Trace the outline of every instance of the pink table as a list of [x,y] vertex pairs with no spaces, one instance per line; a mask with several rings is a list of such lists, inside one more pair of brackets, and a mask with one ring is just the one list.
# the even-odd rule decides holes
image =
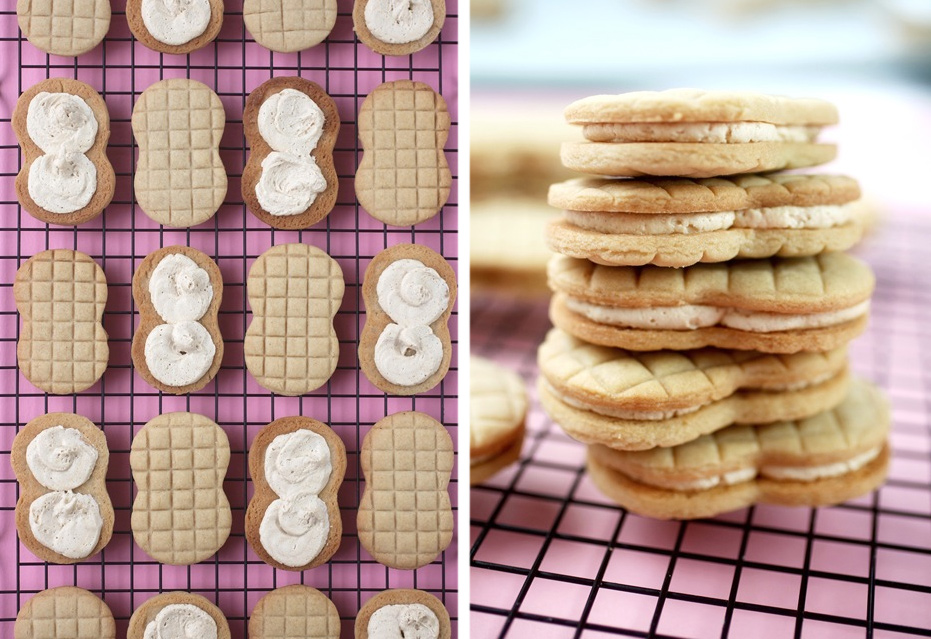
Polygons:
[[[240,0],[227,0],[225,21],[218,42],[188,56],[162,56],[133,41],[126,24],[123,0],[114,0],[112,26],[103,46],[77,59],[47,56],[20,37],[12,1],[0,13],[0,237],[0,637],[10,637],[18,608],[38,590],[61,585],[78,585],[100,594],[115,613],[120,637],[133,610],[156,593],[176,589],[196,591],[217,603],[229,618],[234,639],[246,638],[246,621],[257,599],[274,587],[301,582],[319,588],[334,601],[343,619],[343,636],[351,636],[354,616],[363,603],[384,588],[415,587],[435,593],[451,612],[456,637],[457,587],[455,542],[436,562],[416,571],[395,571],[379,565],[358,545],[354,514],[363,488],[357,453],[369,426],[388,413],[414,409],[428,413],[447,425],[455,442],[457,429],[456,365],[438,388],[414,399],[386,397],[360,374],[355,350],[364,319],[360,283],[370,258],[389,245],[411,241],[434,248],[457,267],[457,212],[456,179],[450,202],[439,216],[413,229],[388,229],[357,206],[351,181],[360,155],[354,117],[365,96],[383,81],[409,77],[429,84],[446,97],[454,121],[446,154],[457,176],[457,1],[447,0],[449,14],[438,42],[411,57],[383,58],[356,41],[352,29],[352,0],[340,0],[337,25],[325,43],[301,54],[275,54],[254,43],[244,30]],[[153,416],[178,409],[200,412],[216,420],[230,436],[232,459],[225,487],[233,509],[233,535],[216,557],[192,567],[168,567],[154,562],[133,543],[129,521],[134,490],[127,458],[132,436]],[[278,417],[303,414],[329,423],[346,443],[350,464],[339,498],[345,530],[341,548],[329,564],[303,573],[278,572],[260,561],[243,538],[243,518],[252,489],[245,462],[249,443],[261,426]],[[37,415],[52,411],[80,412],[105,430],[112,456],[107,484],[117,514],[113,539],[101,555],[71,567],[46,565],[18,543],[12,514],[19,492],[9,464],[10,445],[18,428]],[[241,199],[239,179],[247,154],[240,121],[246,95],[269,77],[298,74],[322,85],[336,101],[343,122],[335,153],[341,188],[337,206],[324,223],[301,233],[271,230],[246,211]],[[299,399],[274,396],[257,385],[243,366],[242,340],[250,315],[245,299],[244,277],[255,258],[271,245],[301,241],[324,249],[340,263],[346,279],[346,296],[335,323],[342,347],[339,368],[327,386]],[[12,183],[20,165],[20,152],[8,120],[20,92],[43,78],[75,77],[94,86],[105,98],[113,121],[109,156],[118,174],[114,202],[100,218],[77,229],[45,226],[18,208]],[[171,77],[192,77],[214,87],[226,107],[227,125],[220,151],[231,180],[226,201],[214,219],[190,230],[160,228],[133,205],[132,180],[135,151],[129,120],[135,98],[154,81]],[[17,373],[15,346],[20,324],[10,289],[17,267],[26,259],[45,248],[74,248],[94,256],[107,275],[110,295],[103,323],[110,336],[111,360],[103,381],[78,396],[48,397]],[[226,286],[219,320],[227,349],[219,376],[202,391],[187,397],[161,396],[133,372],[129,351],[136,318],[129,285],[136,265],[153,249],[180,243],[201,249],[217,260]],[[449,489],[456,508],[456,474]],[[456,344],[456,321],[450,327]]]
[[891,214],[857,252],[876,269],[877,283],[870,330],[851,345],[853,370],[885,387],[893,403],[893,458],[889,481],[880,491],[834,508],[812,509],[759,506],[700,522],[662,522],[628,514],[601,495],[584,472],[584,447],[566,436],[540,409],[533,387],[537,376],[535,351],[549,326],[544,300],[523,304],[501,297],[474,299],[472,307],[472,344],[475,351],[520,371],[531,390],[532,405],[522,460],[483,486],[471,489],[471,626],[473,636],[549,639],[660,635],[682,637],[884,637],[931,636],[931,334],[926,320],[931,306],[931,270],[927,265],[931,220],[927,209],[900,209]]

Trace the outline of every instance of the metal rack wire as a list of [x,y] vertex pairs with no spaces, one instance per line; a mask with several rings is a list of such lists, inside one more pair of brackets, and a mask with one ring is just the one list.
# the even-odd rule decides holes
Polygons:
[[[227,0],[224,26],[216,42],[185,57],[154,53],[133,40],[126,24],[123,0],[115,0],[110,31],[102,46],[76,59],[49,56],[34,48],[20,34],[12,2],[0,9],[0,54],[5,59],[0,77],[0,636],[10,637],[17,611],[33,592],[59,585],[78,585],[100,594],[114,612],[120,637],[133,610],[156,592],[190,589],[217,603],[229,619],[234,639],[245,639],[247,618],[258,599],[272,588],[293,583],[312,584],[334,600],[343,620],[343,636],[351,636],[355,614],[366,600],[384,588],[415,587],[434,593],[450,610],[456,637],[457,589],[455,542],[436,562],[416,571],[396,571],[377,564],[360,546],[355,531],[355,513],[363,487],[358,455],[366,428],[385,415],[403,410],[422,410],[444,423],[457,440],[456,311],[451,322],[455,362],[447,378],[433,391],[414,398],[388,397],[370,384],[359,371],[355,350],[364,320],[360,282],[370,258],[386,247],[403,241],[428,245],[457,267],[457,1],[448,0],[446,25],[436,42],[413,56],[387,59],[368,50],[352,34],[352,0],[340,0],[336,27],[323,44],[298,54],[275,54],[254,43],[244,29],[240,0]],[[129,521],[134,489],[127,460],[132,437],[152,416],[176,410],[200,412],[214,419],[229,435],[232,454],[225,487],[234,514],[230,540],[214,558],[190,567],[162,566],[134,545]],[[309,415],[329,424],[347,444],[348,472],[339,495],[345,530],[340,549],[330,563],[305,573],[280,572],[262,563],[248,547],[242,527],[251,491],[247,468],[248,443],[260,428],[278,416]],[[104,429],[111,452],[107,483],[116,514],[113,539],[99,556],[72,566],[54,566],[38,561],[18,543],[12,514],[19,492],[9,464],[11,442],[19,428],[35,416],[53,411],[79,412]],[[343,125],[333,154],[341,183],[337,205],[325,222],[302,232],[275,231],[248,213],[239,193],[239,181],[247,156],[241,117],[248,92],[273,75],[299,75],[319,83],[336,100]],[[335,320],[342,356],[330,383],[306,397],[290,398],[273,395],[255,384],[243,365],[241,342],[250,319],[244,281],[252,262],[269,246],[302,241],[325,249],[342,266],[347,285],[343,305]],[[37,81],[54,76],[74,77],[95,86],[109,106],[112,134],[107,153],[116,170],[117,186],[113,202],[99,219],[76,228],[44,226],[19,208],[12,185],[22,160],[9,120],[19,94]],[[220,149],[230,180],[228,195],[214,220],[195,228],[179,230],[161,228],[135,207],[132,187],[136,148],[130,126],[131,109],[139,94],[152,83],[171,76],[201,80],[217,92],[226,109],[227,123]],[[446,150],[454,178],[451,199],[439,216],[412,229],[389,229],[359,209],[351,182],[361,153],[354,117],[367,94],[383,81],[410,77],[426,82],[446,98],[454,120]],[[63,247],[87,252],[104,268],[110,288],[104,325],[110,336],[111,362],[100,384],[77,396],[51,397],[36,390],[17,372],[16,347],[20,326],[11,293],[16,268],[39,250]],[[219,319],[227,351],[218,378],[197,394],[178,398],[159,394],[133,372],[129,352],[136,320],[130,282],[135,268],[150,251],[175,243],[196,247],[216,259],[224,278],[224,297]],[[457,480],[454,474],[450,488],[455,513]]]
[[[870,330],[850,346],[854,371],[881,384],[893,402],[892,461],[889,482],[878,492],[833,508],[811,509],[758,506],[708,520],[689,522],[659,522],[627,513],[602,496],[584,473],[584,447],[568,438],[541,410],[534,394],[522,461],[471,493],[471,626],[474,636],[561,638],[624,636],[645,637],[882,637],[931,636],[931,335],[924,320],[931,308],[931,272],[924,265],[926,247],[931,239],[931,220],[925,211],[903,211],[884,220],[880,231],[866,242],[860,256],[871,263],[878,277]],[[472,301],[472,351],[495,359],[521,373],[532,390],[536,378],[535,350],[548,328],[545,300],[527,305],[499,296]]]

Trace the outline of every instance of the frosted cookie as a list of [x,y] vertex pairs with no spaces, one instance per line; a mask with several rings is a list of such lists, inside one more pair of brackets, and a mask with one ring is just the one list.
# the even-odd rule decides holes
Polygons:
[[157,595],[148,600],[134,611],[129,621],[127,632],[127,639],[175,639],[179,638],[214,639],[230,639],[231,635],[228,622],[221,610],[202,596],[186,592],[176,591]]
[[17,270],[13,286],[14,300],[22,318],[22,328],[17,345],[17,359],[21,373],[37,388],[51,394],[69,394],[81,392],[95,384],[102,376],[107,367],[109,356],[108,336],[101,323],[108,295],[106,275],[91,257],[83,253],[66,249],[53,249],[39,253],[28,260]]
[[132,346],[133,365],[145,381],[162,392],[184,394],[199,391],[216,376],[222,361],[224,346],[218,323],[218,315],[223,293],[222,276],[215,262],[202,252],[185,246],[168,246],[150,253],[140,265],[133,277],[133,296],[140,313],[140,323],[134,335]]
[[591,345],[554,328],[539,349],[538,360],[541,372],[539,383],[540,400],[547,412],[570,436],[584,443],[598,443],[626,451],[678,445],[735,423],[762,423],[805,418],[837,406],[847,394],[849,385],[846,351],[843,347],[822,353],[766,354],[758,352],[709,348],[689,351],[656,351],[638,352]]
[[13,639],[116,639],[116,629],[113,615],[109,607],[99,597],[88,591],[77,587],[64,586],[41,591],[27,601],[19,611],[13,629]]
[[127,0],[126,15],[130,30],[136,39],[152,50],[169,54],[188,54],[207,45],[217,37],[223,24],[224,10],[224,0]]
[[549,311],[554,324],[571,335],[592,343],[640,351],[665,349],[682,350],[709,346],[776,353],[831,350],[845,344],[865,330],[874,278],[868,265],[843,253],[829,253],[814,257],[761,259],[697,265],[681,269],[657,267],[610,267],[563,256],[553,257],[548,271],[550,287],[556,292]]
[[373,259],[366,270],[362,288],[366,314],[358,352],[361,369],[370,382],[384,392],[396,395],[416,395],[432,389],[446,376],[451,362],[452,348],[448,322],[455,301],[457,290],[455,273],[443,257],[426,247],[410,244],[399,244],[384,250]]
[[78,225],[98,217],[111,201],[115,190],[115,174],[106,154],[110,131],[109,112],[103,99],[92,87],[78,80],[55,78],[39,82],[21,95],[13,112],[12,125],[23,152],[22,168],[16,177],[15,186],[18,201],[29,214],[43,222],[60,225]]
[[114,523],[114,511],[105,484],[109,453],[105,435],[98,427],[85,418],[71,413],[51,413],[32,420],[15,436],[11,451],[11,463],[21,490],[15,512],[16,524],[20,539],[31,552],[43,561],[59,564],[73,564],[100,552],[111,539]]
[[354,639],[395,639],[399,637],[407,637],[413,639],[451,639],[451,624],[448,611],[440,600],[424,591],[411,589],[390,589],[377,594],[364,604],[357,615],[354,628]]
[[354,29],[360,41],[377,53],[383,55],[400,56],[412,54],[425,48],[437,38],[445,22],[446,12],[445,0],[355,0],[353,8],[353,17]]
[[427,415],[419,412],[404,412],[387,416],[374,425],[364,438],[360,456],[365,485],[357,516],[357,529],[360,543],[379,563],[392,568],[411,570],[424,566],[435,560],[449,545],[452,539],[454,522],[448,490],[448,486],[454,462],[453,441],[443,425]]
[[194,413],[178,412],[161,415],[151,420],[137,433],[132,442],[129,461],[138,491],[132,507],[131,526],[135,542],[155,560],[163,564],[188,565],[203,561],[218,552],[229,536],[231,525],[231,509],[223,487],[230,459],[229,441],[224,431],[209,418]]
[[255,216],[270,226],[280,229],[304,229],[324,219],[335,206],[338,192],[338,180],[333,158],[333,150],[340,127],[340,118],[334,101],[319,85],[299,77],[279,77],[268,80],[250,93],[243,116],[243,126],[250,153],[241,182],[243,200]]
[[434,217],[446,203],[450,193],[452,177],[444,152],[451,122],[445,100],[426,84],[409,80],[397,80],[379,85],[363,102],[358,115],[358,129],[363,155],[355,176],[356,196],[361,206],[374,218],[390,226],[412,226]]
[[247,281],[247,293],[252,312],[252,320],[247,329],[243,346],[245,363],[249,371],[262,387],[282,395],[303,395],[325,384],[335,371],[339,357],[339,341],[332,322],[342,302],[345,286],[340,265],[322,250],[305,244],[286,244],[270,248],[257,259],[250,269]]
[[548,226],[547,243],[554,252],[609,265],[653,265],[683,268],[699,262],[721,262],[736,258],[795,257],[849,249],[861,239],[871,215],[868,206],[861,200],[857,181],[843,176],[820,175],[776,174],[703,179],[671,178],[646,178],[637,180],[577,179],[551,186],[548,204],[564,211],[562,218]]
[[470,449],[470,485],[482,483],[499,471],[517,461],[523,444],[528,403],[525,386],[517,374],[484,358],[472,356],[470,360],[469,417]]
[[[542,296],[549,293],[546,283],[546,266],[553,253],[545,245],[544,234],[547,226],[555,217],[555,212],[539,202],[526,197],[510,197],[506,196],[481,200],[471,204],[470,223],[472,230],[470,244],[470,271],[472,291],[500,291],[528,297]],[[513,238],[521,238],[521,242],[515,242]]]
[[339,548],[342,532],[342,524],[337,497],[345,473],[347,460],[344,444],[337,434],[322,422],[306,417],[288,417],[275,420],[258,433],[249,449],[249,468],[256,490],[246,512],[246,537],[256,554],[268,564],[283,570],[301,571],[325,564]]
[[50,54],[65,56],[77,56],[87,52],[94,48],[103,40],[109,29],[111,17],[110,0],[16,0],[16,13],[19,26],[24,36],[37,48]]
[[698,178],[815,166],[833,160],[836,154],[835,145],[817,143],[822,128],[838,122],[838,111],[831,103],[814,99],[798,99],[745,92],[675,89],[660,92],[648,91],[586,97],[571,104],[564,110],[567,122],[581,127],[587,141],[564,143],[561,153],[562,162],[568,168],[585,173],[617,177],[635,177],[643,175],[692,177]]
[[282,52],[295,52],[310,48],[324,41],[335,25],[338,9],[336,0],[245,0],[243,6],[243,19],[247,29],[257,43],[273,51]]
[[296,584],[274,589],[265,595],[256,603],[248,622],[248,639],[339,639],[340,635],[341,622],[339,613],[332,601],[324,594],[317,589],[304,585]]
[[885,479],[890,456],[887,441],[890,421],[888,405],[879,390],[862,381],[856,381],[843,403],[836,408],[803,420],[755,426],[734,426],[674,447],[635,452],[623,452],[596,445],[589,448],[588,466],[593,483],[609,497],[634,513],[660,518],[690,519],[707,517],[759,503],[768,503],[791,506],[819,506],[836,504],[876,489]]
[[132,129],[139,146],[139,158],[134,179],[135,197],[143,213],[164,226],[184,228],[200,224],[212,218],[222,204],[227,192],[227,176],[219,151],[226,120],[223,106],[218,96],[207,86],[199,82],[182,78],[174,78],[155,83],[144,91],[133,108]]

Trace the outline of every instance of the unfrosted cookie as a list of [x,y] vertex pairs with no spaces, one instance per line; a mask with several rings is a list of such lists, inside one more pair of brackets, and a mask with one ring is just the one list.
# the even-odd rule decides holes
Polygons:
[[523,444],[528,403],[526,390],[523,382],[517,374],[487,359],[471,356],[470,361],[470,384],[469,393],[470,419],[469,423],[470,443],[470,484],[475,485],[481,483],[517,460]]
[[103,40],[109,29],[111,18],[111,0],[16,0],[16,10],[18,23],[23,34],[34,46],[47,53],[64,56],[77,56],[87,52],[94,48]]
[[366,314],[358,351],[361,369],[369,381],[384,392],[396,395],[414,395],[428,391],[441,382],[448,372],[452,356],[452,347],[448,323],[456,298],[457,288],[455,273],[443,257],[427,247],[411,244],[399,244],[380,252],[367,267],[362,288]]
[[67,249],[54,249],[41,252],[26,261],[17,271],[13,286],[13,296],[23,322],[17,345],[17,358],[20,370],[33,385],[47,393],[58,394],[78,393],[94,385],[102,376],[107,367],[109,356],[108,336],[102,325],[102,318],[108,297],[107,282],[104,272],[91,257],[83,253]]
[[224,346],[218,323],[218,315],[223,293],[222,276],[215,262],[201,251],[183,246],[169,246],[152,252],[142,262],[133,277],[133,296],[140,313],[140,323],[134,335],[132,346],[133,365],[145,381],[162,392],[184,394],[200,390],[216,376],[222,361]]
[[813,257],[742,260],[716,264],[699,264],[679,270],[653,266],[631,267],[611,267],[564,256],[555,256],[549,266],[549,286],[556,292],[549,310],[554,324],[573,336],[592,343],[641,351],[664,349],[683,350],[709,346],[776,353],[829,350],[843,345],[864,331],[875,278],[866,264],[843,253],[829,253]]
[[446,203],[450,194],[452,176],[445,156],[444,147],[448,138],[451,121],[445,100],[428,85],[410,80],[397,80],[379,85],[364,101],[358,115],[358,131],[364,154],[355,175],[356,196],[361,206],[375,219],[392,226],[412,226],[434,217]]
[[390,637],[410,637],[418,639],[451,639],[451,624],[448,611],[440,600],[424,591],[411,589],[390,589],[377,594],[366,602],[360,610],[356,618],[354,635],[355,639],[378,639]]
[[109,607],[96,595],[84,589],[68,586],[64,586],[41,591],[26,602],[18,612],[13,630],[13,639],[116,639],[116,629],[113,615]]
[[446,7],[445,0],[355,0],[353,8],[354,29],[360,41],[377,53],[383,55],[400,56],[412,54],[423,49],[435,40],[442,29],[446,15]]
[[331,600],[317,589],[300,584],[296,584],[275,589],[263,596],[256,604],[249,619],[248,628],[249,639],[339,639],[341,622],[339,613]]
[[12,126],[23,152],[22,168],[16,177],[15,186],[18,200],[29,214],[43,222],[60,225],[78,225],[98,217],[111,201],[115,190],[115,172],[106,155],[110,131],[110,119],[106,103],[92,87],[80,81],[66,78],[52,78],[38,83],[23,93],[18,100],[12,116]]
[[323,42],[333,29],[336,21],[338,8],[336,0],[245,0],[243,6],[243,19],[247,29],[257,43],[273,51],[282,52],[295,52],[307,49]]
[[444,426],[426,414],[412,411],[389,415],[374,425],[364,438],[360,456],[365,485],[357,516],[357,527],[360,544],[380,563],[392,568],[411,570],[424,566],[435,560],[449,545],[452,539],[454,522],[448,490],[448,485],[454,462],[453,441]]
[[187,592],[175,591],[156,595],[137,608],[130,618],[127,633],[127,639],[175,639],[178,635],[176,629],[181,628],[184,636],[199,639],[230,639],[231,635],[227,619],[219,608],[202,596]]
[[635,452],[619,451],[596,445],[589,448],[588,466],[592,482],[608,496],[635,513],[659,518],[690,519],[707,517],[759,503],[801,506],[819,506],[835,504],[876,489],[885,479],[890,457],[887,439],[890,421],[888,404],[877,388],[858,380],[842,404],[836,408],[799,421],[778,422],[774,424],[734,426],[674,447]]
[[700,262],[721,262],[736,258],[795,257],[848,249],[860,240],[869,221],[869,207],[861,201],[858,183],[849,177],[828,175],[777,174],[768,176],[754,174],[727,178],[690,179],[684,178],[646,178],[633,180],[577,179],[550,186],[549,205],[563,210],[563,216],[547,228],[547,243],[554,252],[609,265],[656,265],[682,268]]
[[263,561],[279,569],[297,571],[307,570],[327,562],[339,548],[342,534],[342,523],[337,497],[345,473],[347,460],[344,444],[338,435],[322,422],[306,417],[286,417],[274,421],[258,432],[249,449],[249,469],[256,490],[246,512],[246,537],[250,545]]
[[32,419],[15,437],[11,451],[11,463],[21,490],[15,513],[16,525],[20,540],[29,550],[43,561],[59,564],[73,564],[100,552],[109,542],[112,535],[115,515],[105,482],[109,459],[109,451],[104,433],[86,418],[70,413],[52,413]]
[[816,143],[822,127],[838,123],[837,110],[831,103],[814,99],[798,99],[746,92],[675,89],[660,92],[648,91],[587,97],[570,104],[565,111],[566,121],[582,127],[587,141],[564,143],[560,157],[566,167],[585,173],[617,177],[658,176],[709,177],[815,166],[835,159],[835,145]]
[[166,54],[188,54],[207,45],[217,37],[223,24],[224,12],[224,0],[185,0],[181,3],[176,0],[126,0],[126,17],[134,37],[150,49]]
[[332,153],[340,128],[340,118],[334,101],[318,84],[299,77],[282,76],[270,79],[252,91],[247,99],[243,119],[244,134],[251,151],[240,182],[243,200],[254,215],[273,228],[293,230],[303,229],[318,223],[328,215],[335,205],[338,193],[338,178]]
[[214,91],[200,82],[183,78],[173,78],[155,83],[144,91],[132,109],[132,130],[139,146],[139,156],[134,179],[135,197],[143,213],[164,226],[183,228],[195,226],[212,218],[222,204],[227,192],[227,176],[219,151],[226,120],[223,105]]

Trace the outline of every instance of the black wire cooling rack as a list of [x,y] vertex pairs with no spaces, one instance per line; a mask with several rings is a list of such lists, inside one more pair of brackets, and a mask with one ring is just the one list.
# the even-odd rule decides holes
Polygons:
[[[270,589],[295,582],[316,586],[335,602],[343,620],[343,636],[351,636],[355,614],[366,600],[384,588],[413,587],[429,591],[445,602],[457,630],[456,542],[433,563],[416,571],[397,571],[378,564],[359,546],[354,519],[363,487],[357,452],[368,426],[385,415],[404,410],[427,411],[447,426],[455,442],[457,429],[456,311],[451,321],[455,362],[447,378],[433,391],[414,398],[389,397],[367,382],[357,366],[356,345],[364,320],[360,283],[369,260],[385,247],[404,241],[430,246],[457,267],[457,2],[448,0],[446,25],[436,42],[414,56],[387,58],[371,53],[352,33],[351,0],[340,0],[336,27],[323,44],[298,54],[274,54],[254,43],[244,29],[240,0],[227,0],[224,26],[216,42],[187,56],[158,55],[134,41],[127,27],[123,0],[115,0],[110,31],[102,46],[75,59],[49,56],[32,47],[20,34],[12,1],[0,9],[0,202],[0,567],[0,637],[10,637],[18,609],[34,592],[59,585],[76,585],[100,594],[113,611],[120,637],[133,610],[156,592],[190,589],[215,602],[228,617],[234,638],[245,639],[247,619],[256,601]],[[156,563],[133,543],[129,520],[134,490],[127,458],[132,437],[152,416],[176,410],[198,412],[213,418],[229,435],[232,454],[225,487],[234,515],[230,539],[215,557],[191,567],[170,567]],[[249,549],[242,528],[250,493],[247,465],[248,443],[261,427],[280,416],[310,415],[330,425],[347,444],[348,470],[339,498],[344,524],[343,543],[331,563],[303,573],[280,572],[262,563]],[[111,452],[107,484],[116,514],[113,538],[101,555],[70,567],[41,563],[18,543],[12,515],[19,492],[8,461],[14,434],[31,418],[54,410],[80,413],[104,429]],[[273,75],[300,75],[321,84],[337,103],[342,122],[334,157],[341,185],[337,205],[326,221],[305,232],[273,231],[251,215],[241,200],[239,180],[248,154],[241,124],[247,93]],[[343,305],[335,320],[342,356],[330,383],[306,397],[290,398],[273,395],[255,384],[243,365],[241,342],[250,319],[244,282],[250,265],[268,246],[301,241],[324,249],[341,264],[347,285]],[[19,207],[12,184],[22,162],[9,117],[21,91],[47,77],[73,77],[95,86],[109,106],[112,132],[108,155],[117,173],[114,201],[99,219],[76,228],[52,227],[37,222]],[[227,125],[220,149],[230,180],[227,198],[214,219],[195,228],[179,230],[161,228],[134,206],[133,183],[136,149],[129,124],[133,103],[148,85],[167,77],[197,78],[215,90],[226,108]],[[356,203],[351,181],[361,152],[354,117],[365,96],[381,82],[403,78],[425,81],[446,98],[454,118],[446,153],[454,175],[451,201],[437,217],[412,229],[391,229],[369,217]],[[109,297],[103,323],[110,336],[110,364],[100,384],[77,396],[51,397],[36,390],[18,374],[15,350],[20,328],[11,290],[16,269],[33,254],[48,248],[72,248],[90,254],[108,275]],[[129,351],[137,318],[130,290],[133,270],[150,251],[173,244],[194,246],[216,259],[224,278],[224,298],[219,317],[227,352],[218,377],[199,393],[181,398],[159,394],[133,373]],[[456,512],[456,475],[449,488]]]
[[532,391],[528,432],[521,461],[483,486],[471,489],[471,629],[475,637],[589,638],[615,636],[652,637],[886,637],[931,636],[931,334],[926,319],[931,309],[931,273],[926,264],[927,247],[931,241],[931,212],[917,210],[890,216],[864,244],[859,255],[872,264],[877,276],[870,330],[850,346],[854,372],[875,381],[887,391],[893,405],[892,460],[889,482],[878,492],[833,508],[812,509],[757,506],[713,519],[690,522],[659,522],[627,513],[603,497],[585,476],[583,446],[568,438],[543,412],[536,399],[536,349],[548,328],[545,299],[525,304],[506,296],[472,299],[472,350],[519,371]]

